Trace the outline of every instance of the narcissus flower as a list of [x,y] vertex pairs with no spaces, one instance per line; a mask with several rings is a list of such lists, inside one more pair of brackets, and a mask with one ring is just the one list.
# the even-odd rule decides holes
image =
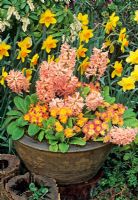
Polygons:
[[138,64],[138,49],[135,51],[130,51],[130,54],[128,58],[127,56],[126,62],[133,64]]
[[0,42],[0,60],[2,60],[4,56],[8,57],[9,55],[8,50],[11,49],[11,46],[7,44],[4,42]]
[[77,17],[78,19],[82,24],[83,25],[85,26],[88,25],[89,21],[88,20],[88,15],[86,14],[83,15],[82,13],[79,13]]
[[124,41],[123,40],[126,36],[126,28],[122,28],[119,35],[118,41],[120,42]]
[[25,39],[17,43],[20,48],[23,49],[21,48],[26,49],[27,49],[31,47],[32,45],[32,39],[30,37],[26,37]]
[[117,16],[115,16],[115,12],[110,16],[109,20],[105,26],[105,31],[108,35],[112,30],[113,32],[116,27],[117,25],[118,20],[119,22],[119,17]]
[[41,14],[39,23],[42,24],[46,24],[44,25],[48,28],[51,24],[55,24],[57,21],[55,18],[55,14],[50,11],[52,10],[48,9],[43,13]]
[[57,46],[57,44],[58,40],[52,38],[54,37],[50,36],[52,35],[48,36],[44,42],[43,41],[42,49],[45,49],[47,53],[50,53],[51,49],[58,47]]
[[138,10],[136,10],[135,13],[134,22],[135,20],[138,24]]
[[114,69],[114,70],[111,75],[112,79],[113,78],[116,76],[120,77],[122,73],[123,70],[122,63],[118,61],[116,61],[113,67]]
[[86,53],[88,49],[86,47],[85,49],[83,45],[80,45],[77,51],[77,56],[78,60],[81,56],[83,59],[86,55]]
[[4,86],[5,85],[5,81],[8,74],[5,70],[5,67],[2,68],[2,73],[0,77],[0,84]]
[[121,50],[124,54],[125,48],[123,47],[128,47],[129,43],[129,41],[125,38],[124,38],[121,45]]
[[135,65],[134,71],[132,71],[131,76],[135,81],[138,81],[138,65]]
[[114,46],[110,39],[106,38],[105,43],[103,45],[103,49],[109,47],[110,54],[111,53],[115,52],[114,51]]
[[24,64],[25,60],[25,59],[31,51],[31,50],[24,48],[22,48],[19,52],[18,57],[17,55],[17,59],[21,59],[21,60]]
[[82,28],[84,29],[79,33],[80,40],[81,42],[85,42],[88,43],[91,37],[92,39],[93,35],[93,30],[92,29],[88,29],[87,25],[86,27]]
[[81,75],[85,73],[86,69],[90,66],[90,62],[88,61],[89,59],[89,57],[86,57],[81,63],[78,69],[79,70],[80,70]]
[[23,68],[22,71],[22,72],[26,78],[30,81],[32,77],[32,69]]
[[123,91],[125,92],[127,90],[131,90],[135,89],[135,80],[131,77],[125,77],[123,78],[122,79],[122,80],[118,82],[119,85],[123,87]]
[[37,53],[32,57],[31,62],[30,64],[32,68],[33,67],[36,65],[37,65],[39,57],[38,53]]

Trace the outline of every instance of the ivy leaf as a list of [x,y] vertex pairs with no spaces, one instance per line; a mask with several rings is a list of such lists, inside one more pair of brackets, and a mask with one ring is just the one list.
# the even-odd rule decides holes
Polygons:
[[30,124],[28,130],[28,134],[29,136],[33,136],[37,134],[40,130],[40,127],[35,124]]
[[80,137],[75,137],[71,139],[70,144],[78,145],[82,146],[86,145],[86,141],[84,141],[84,139]]
[[44,139],[45,133],[44,131],[43,131],[41,131],[38,136],[38,139],[41,143],[43,139]]
[[18,110],[19,110],[25,114],[26,114],[28,110],[27,110],[25,106],[24,101],[21,97],[16,96],[14,99],[14,103]]
[[7,132],[10,136],[11,134],[12,139],[14,140],[18,140],[23,137],[24,133],[24,129],[20,127],[17,126],[17,122],[13,122],[9,124],[7,128]]
[[66,153],[68,151],[69,147],[69,145],[65,143],[60,143],[59,145],[59,149],[62,153]]
[[54,145],[49,145],[49,150],[53,152],[57,152],[58,150],[58,145],[56,144]]

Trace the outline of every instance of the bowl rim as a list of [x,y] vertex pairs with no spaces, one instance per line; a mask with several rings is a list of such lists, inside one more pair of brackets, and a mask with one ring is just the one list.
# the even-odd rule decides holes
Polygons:
[[[60,152],[53,152],[49,151],[48,144],[45,142],[40,142],[26,135],[19,140],[14,142],[16,147],[16,144],[20,143],[25,146],[27,146],[34,149],[42,151],[60,154],[64,154]],[[102,148],[103,147],[108,146],[112,146],[112,144],[111,143],[95,142],[87,142],[85,146],[70,145],[70,147],[67,153],[78,153],[82,152],[89,151]]]

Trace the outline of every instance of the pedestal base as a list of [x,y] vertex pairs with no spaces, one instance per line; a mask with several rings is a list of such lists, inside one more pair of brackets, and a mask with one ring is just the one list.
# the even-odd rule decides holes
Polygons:
[[97,175],[93,178],[87,182],[82,183],[80,184],[76,184],[65,186],[59,186],[59,188],[60,196],[61,200],[90,200],[90,192],[92,187],[95,187],[96,184],[103,175],[103,171],[99,171]]

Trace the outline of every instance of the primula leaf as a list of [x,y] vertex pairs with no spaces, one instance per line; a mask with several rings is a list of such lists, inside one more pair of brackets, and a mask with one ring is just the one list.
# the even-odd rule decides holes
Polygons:
[[70,144],[79,145],[83,146],[86,145],[86,141],[84,141],[84,139],[79,137],[75,137],[71,139]]
[[105,101],[111,104],[113,104],[115,101],[115,97],[111,97],[109,93],[109,87],[107,86],[105,86],[103,90],[102,95],[103,96]]
[[51,145],[54,145],[58,143],[58,141],[54,140],[50,140],[47,142]]
[[28,112],[30,107],[31,102],[31,98],[28,94],[25,98],[24,103],[27,110]]
[[126,119],[127,118],[128,119],[132,118],[136,118],[136,113],[132,111],[134,110],[132,109],[129,109],[125,110],[125,111],[123,115],[123,118]]
[[56,144],[54,145],[49,145],[49,150],[53,152],[57,152],[58,150],[58,145]]
[[67,124],[69,128],[72,128],[73,126],[73,121],[71,117],[70,119],[69,117],[68,122]]
[[53,131],[51,130],[46,130],[45,133],[45,138],[49,140],[56,140],[56,138],[54,134],[53,136]]
[[32,94],[30,97],[31,99],[31,104],[36,104],[38,101],[37,95],[36,94]]
[[23,127],[27,125],[29,123],[22,118],[24,117],[20,117],[20,118],[16,120],[17,124],[19,127]]
[[43,139],[44,139],[45,133],[44,131],[43,131],[41,131],[38,136],[38,139],[41,143]]
[[40,130],[40,127],[35,124],[30,124],[28,130],[28,134],[29,136],[33,136],[37,134]]
[[137,134],[135,139],[134,142],[137,146],[138,144],[138,134]]
[[62,132],[58,132],[58,134],[57,132],[55,136],[58,141],[63,142],[65,140],[64,133]]
[[11,116],[22,116],[22,113],[19,111],[15,110],[11,110],[7,112],[6,115]]
[[130,119],[125,119],[124,122],[124,126],[127,127],[135,128],[138,127],[138,120],[135,118],[128,118]]
[[9,124],[7,128],[7,131],[10,136],[11,134],[12,139],[14,140],[18,140],[23,137],[24,133],[24,129],[20,127],[17,126],[17,122],[13,122]]
[[7,117],[4,122],[1,128],[3,129],[13,120],[14,120],[18,118],[18,116],[9,116],[11,117]]
[[16,105],[17,109],[24,113],[24,114],[27,113],[28,110],[26,108],[24,103],[24,99],[23,99],[20,97],[16,96],[14,99],[15,107]]
[[66,153],[68,151],[69,147],[69,145],[65,143],[60,143],[59,145],[59,149],[62,153]]

